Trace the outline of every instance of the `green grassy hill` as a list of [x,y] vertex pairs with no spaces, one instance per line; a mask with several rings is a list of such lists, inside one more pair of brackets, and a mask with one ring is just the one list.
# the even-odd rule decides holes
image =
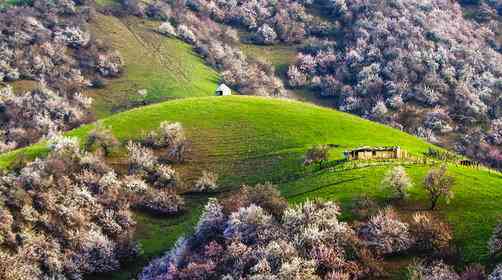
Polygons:
[[[161,22],[142,19],[134,17],[119,18],[98,13],[91,23],[91,29],[96,38],[108,43],[115,49],[119,51],[125,63],[124,73],[119,78],[108,80],[106,88],[89,90],[88,94],[95,99],[95,112],[98,117],[103,117],[117,111],[122,111],[135,105],[142,105],[142,102],[154,103],[174,98],[209,96],[214,94],[219,77],[218,73],[210,67],[192,50],[192,46],[174,38],[169,38],[158,34],[155,30]],[[147,89],[148,95],[144,98],[138,95],[138,90]]]
[[[326,169],[319,171],[315,168],[302,168],[302,158],[306,149],[316,144],[331,144],[336,147],[331,150],[330,160],[342,159],[344,150],[364,145],[375,146],[398,145],[414,155],[419,155],[427,150],[431,145],[406,133],[344,113],[294,101],[253,97],[231,96],[180,99],[123,112],[104,119],[104,123],[111,126],[116,137],[123,141],[141,137],[142,133],[157,128],[162,120],[182,122],[193,145],[188,162],[181,166],[175,166],[188,185],[206,169],[219,173],[223,190],[234,189],[243,183],[252,184],[259,182],[270,181],[278,184],[283,194],[293,203],[318,197],[338,200],[346,210],[344,218],[351,219],[350,210],[354,198],[367,194],[383,205],[388,203],[388,194],[379,188],[380,181],[390,166],[382,165],[359,167],[348,165],[343,169]],[[502,203],[502,176],[498,173],[462,167],[450,166],[450,170],[455,177],[455,197],[450,205],[441,205],[437,214],[451,224],[454,230],[456,243],[462,251],[465,261],[487,262],[486,243],[496,222]],[[139,225],[138,238],[144,249],[144,261],[163,252],[181,235],[189,230],[196,221],[205,197],[189,198],[191,211],[178,219],[161,221],[142,215],[138,215]],[[407,164],[406,168],[415,184],[408,202],[396,206],[404,215],[428,208],[425,194],[420,187],[423,177],[431,166]],[[0,166],[8,167],[15,158],[23,154],[32,157],[43,154],[46,150],[43,143],[0,156]],[[83,139],[93,125],[89,125],[67,133]],[[126,279],[137,271],[140,265],[114,275],[114,279]],[[118,152],[111,160],[113,164],[124,164],[125,155]]]

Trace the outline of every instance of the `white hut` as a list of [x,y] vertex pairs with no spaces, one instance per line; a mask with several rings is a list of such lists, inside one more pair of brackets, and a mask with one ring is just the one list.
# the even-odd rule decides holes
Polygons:
[[230,88],[224,84],[222,84],[216,89],[215,94],[217,96],[228,96],[232,95],[232,92]]

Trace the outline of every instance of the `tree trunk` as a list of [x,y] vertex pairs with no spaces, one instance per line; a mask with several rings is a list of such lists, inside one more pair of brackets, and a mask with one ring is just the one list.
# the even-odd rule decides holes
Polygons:
[[438,198],[432,198],[431,201],[431,206],[430,210],[433,211],[436,209]]

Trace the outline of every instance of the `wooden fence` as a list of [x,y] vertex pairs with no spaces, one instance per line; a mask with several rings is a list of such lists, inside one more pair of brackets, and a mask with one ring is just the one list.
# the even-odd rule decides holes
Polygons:
[[492,174],[502,175],[500,171],[487,167],[478,163],[476,164],[464,164],[460,161],[447,159],[441,160],[436,159],[425,156],[408,156],[407,158],[399,159],[384,159],[362,160],[347,160],[345,159],[332,161],[326,164],[324,168],[334,172],[337,171],[342,171],[372,167],[397,165],[408,166],[416,165],[429,166],[438,166],[442,164],[459,167],[459,166],[486,171]]

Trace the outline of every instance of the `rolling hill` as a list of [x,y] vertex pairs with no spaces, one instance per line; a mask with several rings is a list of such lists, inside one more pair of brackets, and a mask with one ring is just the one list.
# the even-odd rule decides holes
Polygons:
[[[217,86],[219,76],[217,72],[204,63],[203,59],[194,53],[191,46],[179,40],[160,35],[155,30],[160,23],[156,21],[139,19],[135,17],[118,18],[97,13],[90,27],[96,38],[109,43],[115,50],[119,51],[125,64],[124,73],[119,78],[107,80],[105,88],[88,90],[87,94],[95,99],[94,111],[98,117],[103,117],[115,112],[147,103],[154,103],[174,98],[207,96],[212,95]],[[146,96],[142,97],[137,93],[141,90],[146,90]]]
[[[406,133],[344,113],[294,101],[253,97],[231,96],[180,99],[131,110],[103,119],[104,124],[111,126],[116,137],[122,141],[141,137],[143,133],[156,128],[164,120],[181,122],[193,144],[187,163],[176,167],[188,186],[204,169],[219,173],[223,191],[234,189],[241,185],[269,181],[276,183],[291,203],[317,198],[338,200],[346,210],[351,209],[353,199],[365,194],[384,205],[388,203],[388,194],[378,186],[382,178],[391,165],[350,166],[320,170],[302,167],[303,153],[314,144],[329,144],[333,147],[330,153],[330,160],[342,159],[344,150],[364,145],[375,146],[399,145],[413,155],[417,156],[433,146]],[[497,220],[502,202],[502,177],[499,173],[451,165],[449,170],[456,178],[454,199],[450,205],[441,205],[437,214],[451,224],[455,234],[455,241],[463,253],[463,259],[468,262],[484,262],[488,261],[486,243]],[[170,247],[179,236],[186,234],[196,222],[206,196],[187,195],[190,207],[189,212],[175,219],[161,220],[141,214],[136,215],[139,222],[137,238],[143,246],[144,254],[141,260],[124,271],[113,275],[113,279],[124,279],[135,274],[148,259],[158,255]],[[427,200],[420,186],[425,175],[430,166],[421,164],[407,164],[406,168],[414,183],[409,200],[403,205],[396,205],[403,214],[427,208]],[[32,158],[43,154],[48,149],[41,143],[0,156],[0,166],[6,168],[22,155]],[[83,139],[94,125],[86,125],[67,134]],[[119,151],[110,159],[112,165],[125,165],[125,155]],[[344,215],[345,219],[352,219],[348,211]]]

